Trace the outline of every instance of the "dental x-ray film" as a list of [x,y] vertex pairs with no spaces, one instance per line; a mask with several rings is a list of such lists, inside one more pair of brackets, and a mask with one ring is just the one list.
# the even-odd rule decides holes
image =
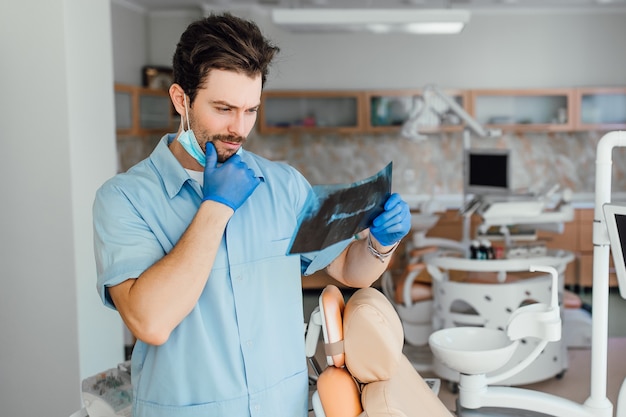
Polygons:
[[288,254],[306,253],[323,249],[333,244],[352,237],[367,228],[375,217],[384,211],[383,207],[391,192],[392,162],[372,177],[350,184],[328,185],[315,185],[308,197],[303,214],[299,221],[298,231],[292,240]]

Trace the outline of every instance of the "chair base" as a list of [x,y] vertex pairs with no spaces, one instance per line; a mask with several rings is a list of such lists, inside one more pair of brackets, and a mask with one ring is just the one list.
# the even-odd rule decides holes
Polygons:
[[469,409],[461,407],[457,399],[456,406],[456,416],[459,417],[551,417],[550,415],[526,410],[516,409],[510,409],[499,407],[485,407],[477,409]]

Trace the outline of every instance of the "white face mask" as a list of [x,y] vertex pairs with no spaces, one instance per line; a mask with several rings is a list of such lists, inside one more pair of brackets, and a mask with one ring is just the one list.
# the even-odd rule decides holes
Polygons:
[[181,128],[183,131],[178,137],[177,139],[181,144],[188,154],[192,156],[203,168],[206,164],[206,156],[200,147],[194,133],[193,132],[190,127],[187,104],[186,99],[186,94],[184,94],[185,111],[187,122],[187,130],[184,129],[183,119],[181,115]]

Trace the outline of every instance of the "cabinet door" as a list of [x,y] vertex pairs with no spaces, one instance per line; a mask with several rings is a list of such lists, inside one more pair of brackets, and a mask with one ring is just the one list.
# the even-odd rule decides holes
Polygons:
[[[578,241],[578,246],[580,257],[579,277],[578,284],[582,287],[591,287],[593,283],[593,233],[594,209],[577,209],[576,215],[579,228]],[[609,286],[617,286],[617,280],[614,269],[612,255],[609,255]]]
[[[556,250],[560,249],[570,251],[579,255],[578,250],[579,229],[578,222],[575,218],[574,220],[564,223],[564,227],[562,233],[556,233],[539,230],[537,232],[537,239],[541,241],[545,241],[547,248]],[[576,260],[567,264],[564,276],[564,283],[567,285],[576,285],[578,282],[578,266],[580,256],[577,256]]]
[[117,134],[132,134],[136,125],[136,112],[133,111],[136,105],[136,96],[134,93],[134,88],[130,86],[116,84],[115,87],[115,112],[116,130]]
[[[579,286],[586,288],[591,288],[593,285],[593,253],[583,253],[580,258],[579,279]],[[618,287],[618,283],[617,278],[615,272],[612,255],[609,255],[609,287]]]
[[[458,210],[449,209],[440,214],[440,218],[436,224],[426,233],[426,236],[431,237],[435,237],[449,239],[461,242],[463,238],[464,217],[460,216]],[[475,215],[471,217],[470,228],[469,232],[471,236],[475,236],[477,229],[481,222],[480,216]]]
[[580,130],[616,130],[626,128],[626,88],[581,88],[575,90],[575,97],[577,110],[576,119],[576,128]]
[[331,92],[317,91],[265,91],[262,96],[262,103],[259,111],[258,126],[259,132],[263,134],[283,133],[297,131],[318,132],[329,131],[343,133],[352,133],[362,131],[363,125],[363,93],[350,91],[335,91]]
[[491,128],[497,128],[506,131],[541,131],[545,132],[568,131],[573,129],[572,121],[574,116],[573,97],[573,89],[539,89],[535,90],[470,90],[471,107],[474,115],[478,122]]
[[[389,132],[399,132],[402,126],[408,119],[416,107],[423,106],[422,90],[384,90],[366,91],[365,98],[366,130],[374,133]],[[446,104],[435,96],[431,104],[432,109],[426,111],[424,127],[419,129],[421,133],[431,133],[461,131],[463,129],[462,122],[459,117],[448,109]],[[459,90],[446,90],[445,93],[463,108],[467,104],[466,93]]]
[[168,131],[172,125],[172,104],[168,93],[160,90],[141,88],[139,91],[139,129],[144,132],[149,133],[156,133]]
[[176,130],[176,124],[172,116],[173,109],[168,92],[160,90],[145,88],[137,86],[120,84],[115,84],[115,100],[116,134],[126,136],[138,136],[150,134],[164,134]]

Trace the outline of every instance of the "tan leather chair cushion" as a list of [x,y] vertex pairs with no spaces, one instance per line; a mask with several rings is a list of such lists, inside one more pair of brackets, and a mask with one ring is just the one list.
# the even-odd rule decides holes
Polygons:
[[359,381],[366,384],[362,389],[361,401],[366,417],[451,417],[452,415],[424,381],[403,353],[404,335],[400,319],[390,302],[381,292],[373,288],[365,288],[355,292],[346,303],[344,314],[344,342],[346,366],[352,375]]
[[326,331],[325,336],[326,341],[325,346],[327,359],[327,363],[339,367],[344,367],[345,361],[343,347],[343,313],[345,305],[343,295],[337,286],[331,284],[325,287],[320,296],[320,307],[322,308]]
[[346,366],[352,375],[363,384],[381,380],[387,380],[395,373],[402,354],[404,338],[401,322],[394,308],[383,294],[376,289],[370,287],[358,290],[351,296],[346,304],[344,312],[344,346]]
[[319,377],[317,383],[317,389],[324,411],[325,417],[357,417],[363,410],[361,404],[360,392],[356,382],[345,368],[337,368],[330,365]]
[[363,388],[361,399],[365,414],[369,417],[452,417],[451,413],[419,375],[406,357],[402,356],[397,372],[390,380],[370,383]]

